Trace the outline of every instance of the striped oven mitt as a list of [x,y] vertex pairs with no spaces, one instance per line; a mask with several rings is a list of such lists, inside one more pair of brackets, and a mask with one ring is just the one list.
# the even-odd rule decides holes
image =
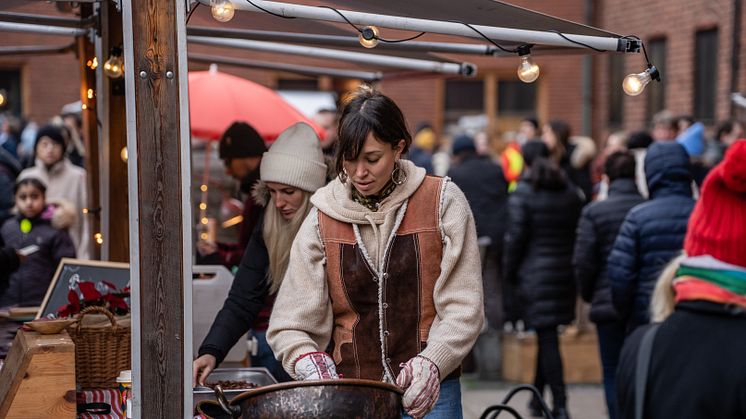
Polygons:
[[437,367],[433,362],[426,358],[418,355],[412,358],[405,363],[400,364],[401,370],[396,380],[396,384],[405,391],[402,400],[404,409],[409,415],[416,419],[422,418],[432,409],[439,397],[440,388],[439,371]]
[[332,358],[327,354],[323,352],[313,352],[302,355],[296,360],[294,368],[296,379],[303,381],[310,380],[340,379],[340,377],[337,373],[335,364]]

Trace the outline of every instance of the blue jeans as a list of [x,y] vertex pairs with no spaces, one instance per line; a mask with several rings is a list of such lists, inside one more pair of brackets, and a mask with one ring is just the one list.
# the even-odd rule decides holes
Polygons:
[[266,367],[278,382],[285,382],[292,381],[292,379],[283,368],[280,362],[276,360],[273,352],[267,342],[266,337],[266,331],[255,331],[251,330],[251,335],[257,339],[258,345],[257,356],[251,356],[251,367]]
[[616,394],[615,375],[619,360],[620,354],[625,338],[625,324],[620,322],[596,323],[599,346],[599,350],[603,373],[604,388],[606,399],[607,407],[610,419],[616,419],[618,415],[618,408]]
[[[440,395],[433,409],[426,415],[424,419],[463,419],[461,399],[461,388],[459,378],[451,378],[443,381],[440,385]],[[403,412],[403,419],[412,419],[412,417]]]

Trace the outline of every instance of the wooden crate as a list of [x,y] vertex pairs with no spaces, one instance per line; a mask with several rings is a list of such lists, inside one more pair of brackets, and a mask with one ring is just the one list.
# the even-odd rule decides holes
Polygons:
[[[602,383],[602,374],[598,350],[596,331],[592,329],[579,333],[575,328],[568,328],[560,335],[560,350],[563,362],[564,378],[566,383]],[[502,365],[503,379],[516,382],[533,383],[537,351],[535,334],[505,333],[502,340]]]
[[0,373],[0,418],[76,418],[75,352],[73,343],[67,333],[52,335],[42,335],[34,332],[19,330]]

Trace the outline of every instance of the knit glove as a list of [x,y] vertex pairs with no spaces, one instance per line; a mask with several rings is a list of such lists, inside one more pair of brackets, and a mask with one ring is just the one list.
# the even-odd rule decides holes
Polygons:
[[440,388],[439,371],[437,366],[433,362],[426,358],[421,356],[415,356],[405,363],[400,364],[401,370],[396,380],[396,384],[404,390],[403,401],[403,406],[406,412],[415,419],[423,418],[432,408],[435,404],[439,397]]
[[294,371],[297,379],[301,381],[310,380],[317,380],[338,379],[340,378],[336,371],[336,367],[332,358],[327,354],[323,352],[312,352],[300,356],[295,362]]

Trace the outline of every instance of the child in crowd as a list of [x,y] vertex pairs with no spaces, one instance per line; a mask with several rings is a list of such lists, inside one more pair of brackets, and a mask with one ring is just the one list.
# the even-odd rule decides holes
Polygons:
[[[61,201],[48,205],[45,200],[46,186],[37,178],[25,178],[16,183],[14,192],[17,214],[4,223],[0,232],[5,245],[27,254],[27,259],[10,278],[7,288],[0,297],[0,308],[12,306],[32,306],[41,304],[59,261],[64,257],[75,257],[75,247],[66,229],[75,222],[75,214],[71,204]],[[28,248],[34,244],[35,248]]]

